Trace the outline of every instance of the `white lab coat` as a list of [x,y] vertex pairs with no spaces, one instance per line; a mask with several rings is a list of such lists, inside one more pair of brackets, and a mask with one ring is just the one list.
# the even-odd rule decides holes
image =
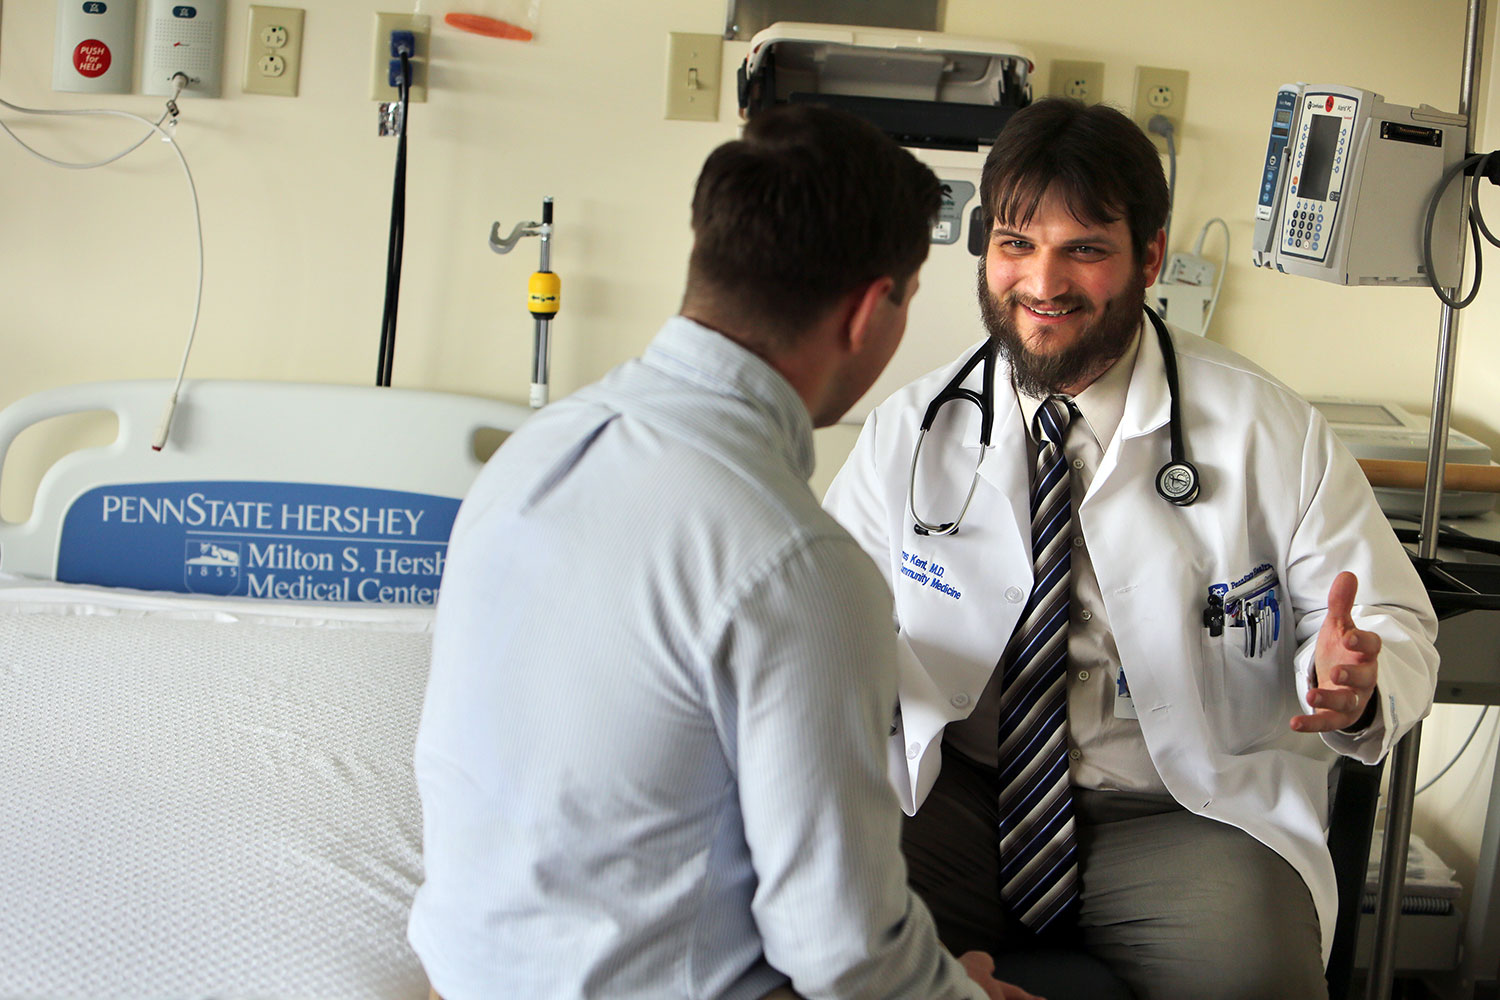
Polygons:
[[[1180,509],[1157,496],[1154,477],[1169,455],[1169,399],[1159,341],[1145,324],[1121,422],[1077,511],[1151,759],[1169,791],[1186,809],[1239,827],[1289,860],[1311,889],[1320,919],[1326,963],[1338,904],[1326,839],[1329,770],[1336,751],[1373,764],[1430,708],[1437,673],[1436,618],[1423,588],[1356,464],[1315,409],[1251,363],[1214,343],[1174,331],[1187,457],[1199,470],[1203,490],[1195,505]],[[1032,586],[1025,427],[1003,360],[997,362],[994,428],[970,508],[955,536],[917,536],[907,500],[911,458],[923,411],[962,364],[960,359],[900,390],[869,416],[848,461],[830,487],[825,504],[871,554],[891,583],[903,648],[899,707],[891,738],[892,780],[908,815],[919,807],[938,776],[942,728],[972,711],[1005,648]],[[1306,711],[1307,678],[1330,584],[1342,569],[1359,576],[1355,624],[1381,634],[1379,717],[1361,737],[1296,734],[1287,727],[1291,716]],[[971,404],[945,405],[924,442],[916,490],[919,513],[929,522],[952,520],[961,505],[979,457],[979,411]],[[1246,658],[1239,628],[1211,638],[1202,620],[1209,584],[1235,582],[1267,562],[1277,571],[1283,612],[1280,640],[1270,655]],[[978,366],[965,385],[980,388]]]

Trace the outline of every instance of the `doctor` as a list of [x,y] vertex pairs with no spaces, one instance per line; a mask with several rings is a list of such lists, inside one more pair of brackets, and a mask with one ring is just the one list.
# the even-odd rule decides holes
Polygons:
[[[890,743],[893,780],[909,817],[902,837],[913,885],[933,910],[947,946],[1010,952],[1081,945],[1145,998],[1321,996],[1337,900],[1325,835],[1330,767],[1338,753],[1375,763],[1429,709],[1436,676],[1435,614],[1360,471],[1315,409],[1247,360],[1207,340],[1170,332],[1142,308],[1163,256],[1168,195],[1156,149],[1134,124],[1113,109],[1048,99],[1015,114],[984,164],[981,200],[991,231],[977,286],[988,342],[897,393],[870,416],[825,502],[874,558],[891,583],[904,653]],[[1000,973],[1058,1000],[1055,982],[1018,973],[1001,958]]]

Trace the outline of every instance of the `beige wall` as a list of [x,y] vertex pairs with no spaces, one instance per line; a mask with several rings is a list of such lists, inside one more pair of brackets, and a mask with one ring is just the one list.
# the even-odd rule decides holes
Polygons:
[[[502,258],[484,245],[491,222],[534,218],[544,194],[556,197],[558,226],[553,265],[565,284],[553,355],[554,396],[565,394],[639,352],[680,299],[691,182],[706,151],[733,133],[731,94],[718,125],[662,121],[665,41],[668,31],[718,32],[725,5],[703,0],[621,4],[543,0],[537,40],[524,46],[435,29],[431,100],[411,113],[407,243],[395,382],[525,401],[531,336],[523,288],[537,261],[535,240]],[[1255,4],[1078,0],[1065,5],[1001,0],[947,0],[946,31],[1015,40],[1036,54],[1039,89],[1054,57],[1104,61],[1106,100],[1128,105],[1136,64],[1164,65],[1190,72],[1173,248],[1186,250],[1209,217],[1224,217],[1233,233],[1233,256],[1212,336],[1248,355],[1302,391],[1380,396],[1425,412],[1430,401],[1439,307],[1428,291],[1404,289],[1349,289],[1257,271],[1247,263],[1255,193],[1275,86],[1294,79],[1362,85],[1398,102],[1456,108],[1464,6],[1459,0],[1268,0]],[[405,8],[372,0],[320,0],[308,4],[301,96],[293,100],[240,94],[246,3],[230,0],[223,100],[184,100],[180,135],[201,196],[208,271],[192,376],[365,383],[371,379],[379,330],[394,140],[376,137],[374,104],[367,98],[373,10]],[[169,151],[154,142],[117,166],[78,174],[45,167],[0,138],[0,406],[36,390],[78,381],[174,375],[191,311],[194,251],[182,177]],[[137,96],[88,97],[50,92],[54,3],[11,0],[0,9],[0,97],[37,107],[119,107],[156,116],[161,100]],[[1455,423],[1500,448],[1500,292],[1492,285],[1464,320]],[[1472,864],[1490,764],[1450,776],[1423,799],[1418,828]],[[24,135],[57,154],[85,158],[116,150],[140,129],[115,122],[24,120],[4,114]],[[41,456],[77,434],[33,432],[12,457],[0,503],[7,517],[24,517]],[[1438,711],[1426,737],[1428,770],[1464,733],[1473,710]],[[817,488],[825,486],[853,439],[849,428],[820,432]],[[916,310],[922,316],[970,315],[970,304],[929,303]],[[1484,124],[1493,138],[1496,94],[1486,89]],[[726,81],[744,47],[726,46]],[[1320,47],[1314,28],[1335,31],[1338,44]]]

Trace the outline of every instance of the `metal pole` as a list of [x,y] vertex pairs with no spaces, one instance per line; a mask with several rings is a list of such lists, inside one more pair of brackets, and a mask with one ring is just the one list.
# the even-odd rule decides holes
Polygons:
[[[1395,748],[1390,782],[1370,973],[1366,993],[1367,1000],[1387,1000],[1391,995],[1398,927],[1412,817],[1421,727],[1418,723]],[[1436,557],[1440,519],[1441,487],[1445,465],[1457,347],[1457,311],[1443,304],[1429,441],[1427,472],[1417,556],[1428,561]],[[1470,0],[1467,15],[1458,113],[1467,116],[1465,155],[1472,152],[1478,117],[1478,92],[1484,0]],[[1466,185],[1461,191],[1460,224],[1458,228],[1460,276],[1466,253],[1464,233],[1468,202]],[[1458,287],[1449,289],[1450,298],[1458,298]]]
[[1412,816],[1421,727],[1419,722],[1400,741],[1392,752],[1392,770],[1388,789],[1387,820],[1382,851],[1381,870],[1375,913],[1375,933],[1366,996],[1367,1000],[1387,1000],[1391,995],[1395,966],[1396,942]]
[[[533,362],[530,389],[530,405],[534,408],[540,408],[548,404],[550,391],[550,326],[558,303],[554,300],[551,304],[551,312],[538,312],[542,307],[533,301],[534,333]],[[538,274],[533,276],[533,280],[550,275],[551,242],[553,233],[553,198],[547,195],[543,202],[543,221],[537,229],[540,239],[540,257]]]
[[[1457,350],[1457,311],[1444,303],[1441,314],[1439,347],[1434,387],[1427,470],[1418,553],[1419,557],[1430,560],[1436,556],[1441,499],[1441,485],[1445,463]],[[1472,152],[1476,128],[1481,36],[1485,0],[1470,0],[1467,17],[1461,88],[1458,112],[1468,118],[1466,155]],[[1467,217],[1467,185],[1473,182],[1465,181],[1461,192],[1458,259],[1461,271],[1468,243],[1464,238],[1464,223]],[[1458,298],[1457,287],[1448,289],[1450,297]]]

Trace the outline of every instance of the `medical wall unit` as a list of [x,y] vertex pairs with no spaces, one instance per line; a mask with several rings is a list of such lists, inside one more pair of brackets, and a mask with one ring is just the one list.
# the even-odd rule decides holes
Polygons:
[[128,93],[132,90],[135,44],[136,0],[58,0],[54,58],[53,89],[57,91],[93,93]]
[[188,77],[185,93],[198,97],[219,97],[221,93],[225,0],[192,0],[188,3],[169,0],[148,0],[141,70],[141,94],[170,96],[174,93],[173,76],[180,72]]
[[[1412,107],[1387,102],[1379,93],[1347,86],[1287,84],[1276,93],[1257,205],[1253,254],[1256,265],[1345,285],[1426,285],[1431,282],[1422,254],[1429,202],[1445,170],[1466,156],[1467,116],[1442,112],[1427,105]],[[1445,287],[1456,285],[1460,268],[1460,190],[1445,191],[1436,211],[1431,238],[1436,282]]]
[[784,22],[775,24],[756,34],[738,76],[740,110],[750,114],[779,103],[811,103],[840,108],[865,118],[908,147],[974,150],[989,146],[1012,113],[1031,102],[1030,77],[1034,62],[1022,47],[1008,42],[933,33]]
[[941,20],[941,0],[726,0],[725,39],[748,39],[774,23],[793,21],[814,21],[830,24],[858,24],[886,28],[928,32],[936,31]]
[[930,255],[921,275],[922,293],[913,302],[907,326],[923,336],[906,338],[879,379],[845,417],[858,422],[885,396],[932,368],[937,358],[957,357],[985,334],[973,306],[975,265],[986,247],[978,196],[981,170],[990,145],[1013,113],[1031,102],[1034,61],[1028,50],[1012,42],[939,33],[780,21],[755,34],[737,76],[739,108],[746,116],[779,104],[811,103],[844,109],[872,123],[928,164],[943,183],[943,202],[932,234]]

